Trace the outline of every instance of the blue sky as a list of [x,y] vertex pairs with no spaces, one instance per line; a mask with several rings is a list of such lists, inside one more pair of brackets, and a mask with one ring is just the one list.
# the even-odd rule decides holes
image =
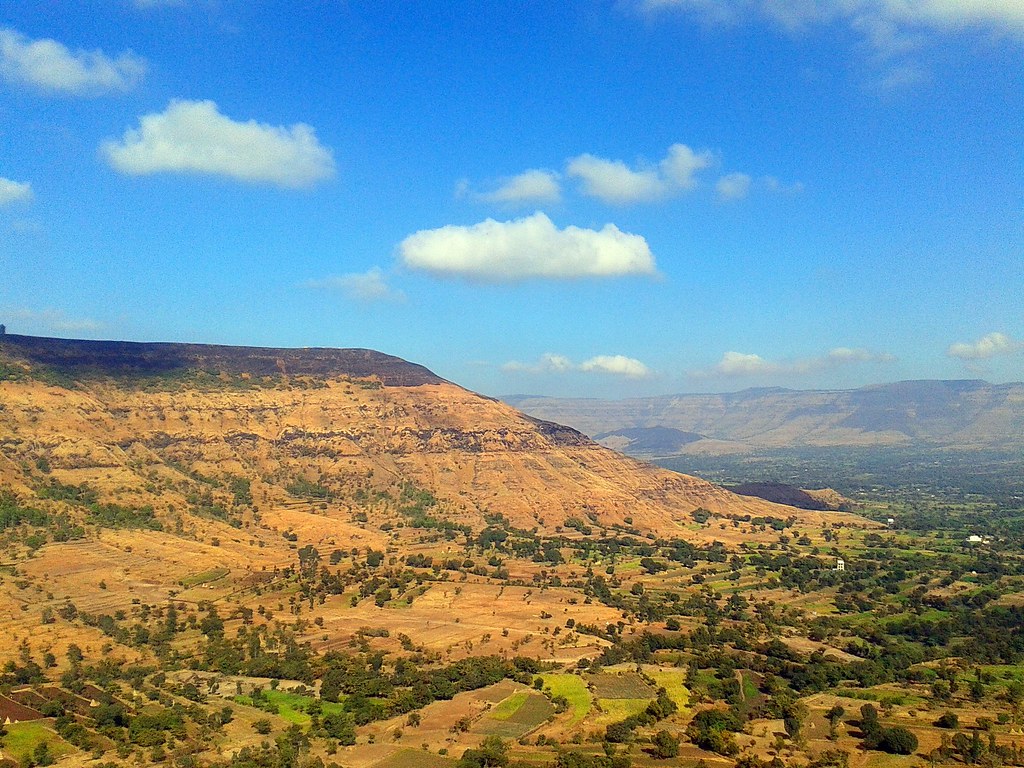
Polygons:
[[80,337],[283,346],[369,347],[410,359],[479,392],[621,397],[766,386],[833,388],[912,378],[1024,379],[1024,6],[1017,0],[625,0],[562,2],[248,2],[241,0],[113,0],[61,3],[28,1],[0,11],[0,319],[11,332]]

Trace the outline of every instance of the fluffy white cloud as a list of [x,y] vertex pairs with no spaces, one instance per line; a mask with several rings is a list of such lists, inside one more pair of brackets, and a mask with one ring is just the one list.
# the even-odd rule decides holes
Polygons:
[[881,363],[893,362],[896,358],[886,353],[875,353],[859,348],[836,347],[823,356],[784,361],[773,361],[756,354],[727,351],[716,365],[710,368],[691,372],[691,377],[704,378],[720,376],[739,377],[778,374],[796,375],[809,374],[850,364],[870,362]]
[[639,360],[621,355],[598,355],[580,364],[580,370],[587,372],[597,372],[623,376],[631,378],[643,378],[649,376],[651,372],[649,368]]
[[405,266],[443,276],[455,276],[484,282],[506,282],[537,278],[562,279],[632,275],[652,275],[656,273],[655,260],[643,236],[621,232],[614,224],[606,224],[600,231],[571,226],[559,230],[545,214],[538,212],[528,217],[505,222],[489,219],[471,226],[450,225],[438,229],[418,231],[403,240],[399,246],[400,259]]
[[770,362],[756,354],[749,354],[730,351],[724,353],[722,360],[711,371],[728,376],[749,375],[779,371],[779,364]]
[[488,192],[477,193],[473,195],[476,199],[486,202],[512,206],[559,202],[561,198],[561,190],[558,174],[552,171],[540,169],[531,169],[501,180],[496,188]]
[[752,184],[752,178],[747,174],[738,172],[734,172],[721,177],[716,184],[716,192],[719,198],[724,201],[731,201],[743,199],[749,194]]
[[334,175],[335,167],[331,150],[319,143],[312,127],[300,122],[289,127],[267,125],[255,121],[239,122],[222,115],[213,101],[172,100],[164,112],[147,114],[140,118],[140,128],[127,130],[120,141],[106,141],[100,149],[115,169],[130,176],[167,172],[187,172],[220,175],[247,182],[269,183],[292,188],[307,187]]
[[26,326],[24,332],[33,333],[75,333],[96,331],[101,329],[103,325],[97,321],[86,318],[70,318],[64,311],[51,308],[36,310],[25,308],[0,308],[0,322],[7,322],[8,332],[18,333],[22,330],[11,326],[13,320]]
[[9,81],[28,85],[46,92],[76,95],[99,95],[107,93],[128,91],[140,81],[146,70],[146,61],[128,51],[113,59],[99,50],[71,52],[65,45],[51,39],[33,40],[11,28],[0,28],[0,76]]
[[535,363],[508,362],[502,366],[503,370],[511,372],[542,373],[566,373],[576,371],[587,373],[606,374],[631,378],[643,378],[652,374],[651,370],[639,360],[621,355],[601,355],[593,357],[577,365],[566,356],[553,353],[546,353]]
[[620,160],[609,160],[586,153],[568,161],[567,174],[581,181],[584,194],[600,199],[606,203],[619,205],[658,200],[680,191],[692,189],[696,184],[696,173],[712,164],[711,152],[696,153],[684,144],[674,144],[669,149],[665,158],[656,165],[641,162],[638,168],[631,168]]
[[32,198],[33,194],[30,182],[16,182],[12,180],[0,177],[0,207],[18,201],[26,201]]
[[999,332],[994,332],[984,336],[973,343],[958,342],[951,345],[946,352],[950,356],[965,360],[974,360],[987,359],[998,356],[1012,354],[1024,350],[1024,341],[1019,341]]
[[349,299],[363,303],[389,302],[402,301],[406,298],[404,292],[392,288],[388,283],[386,277],[380,268],[374,267],[364,273],[352,273],[315,280],[307,281],[306,286],[310,288],[335,291],[340,293]]

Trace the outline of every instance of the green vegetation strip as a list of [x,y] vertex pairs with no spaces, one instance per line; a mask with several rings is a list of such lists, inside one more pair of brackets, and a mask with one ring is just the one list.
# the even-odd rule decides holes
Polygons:
[[568,701],[572,716],[569,725],[573,726],[582,721],[590,711],[592,704],[592,697],[583,679],[577,675],[565,673],[559,674],[546,674],[541,676],[544,682],[545,689],[550,690],[552,696],[562,696]]
[[503,721],[508,720],[517,713],[531,695],[528,691],[518,691],[495,706],[488,714],[492,719]]
[[182,587],[189,588],[216,581],[228,575],[231,571],[226,568],[217,568],[186,577],[180,581]]

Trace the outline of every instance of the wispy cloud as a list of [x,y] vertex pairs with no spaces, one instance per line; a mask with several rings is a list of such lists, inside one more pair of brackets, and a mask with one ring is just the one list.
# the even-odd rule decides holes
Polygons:
[[621,355],[599,355],[577,364],[563,354],[547,353],[534,363],[523,363],[516,360],[503,364],[502,369],[508,372],[520,372],[536,374],[561,374],[575,372],[610,375],[636,379],[649,377],[652,373],[651,369],[639,360]]
[[637,166],[632,168],[622,161],[605,159],[589,154],[583,154],[568,161],[566,175],[580,180],[583,193],[614,205],[621,205],[658,200],[679,192],[692,189],[697,185],[696,174],[713,163],[713,157],[709,151],[695,152],[685,144],[674,144],[669,148],[665,158],[655,165],[641,160]]
[[876,353],[860,348],[837,347],[820,356],[788,360],[769,360],[757,354],[728,351],[717,364],[709,368],[691,371],[689,375],[695,378],[730,377],[751,377],[776,374],[791,375],[800,375],[811,374],[855,363],[886,363],[896,361],[894,356],[883,353]]
[[[48,308],[37,310],[26,308],[0,308],[0,322],[6,322],[8,332],[17,333],[23,330],[35,333],[74,333],[98,331],[104,327],[102,323],[92,319],[69,317],[63,310]],[[19,328],[19,323],[23,328]]]
[[750,192],[752,184],[752,178],[747,174],[739,172],[734,172],[721,177],[716,184],[716,193],[720,200],[727,201],[733,201],[742,199],[748,196]]
[[653,14],[670,11],[683,12],[709,23],[731,25],[766,22],[793,33],[836,24],[848,26],[865,40],[875,64],[882,70],[877,84],[884,89],[907,88],[928,78],[928,72],[912,58],[913,53],[938,35],[953,34],[969,29],[984,29],[1024,39],[1024,4],[1018,0],[635,0],[641,11]]
[[639,6],[646,11],[680,10],[694,13],[713,22],[739,23],[751,19],[766,19],[789,29],[797,29],[811,25],[843,21],[859,28],[872,25],[871,33],[877,36],[885,34],[884,25],[895,25],[897,29],[929,29],[955,31],[970,27],[986,27],[1024,36],[1024,5],[1015,0],[639,0]]
[[471,226],[450,225],[436,229],[420,231],[404,239],[398,247],[400,260],[407,267],[432,273],[442,277],[456,277],[485,282],[511,282],[529,279],[560,279],[593,278],[656,274],[655,260],[645,239],[641,236],[622,232],[611,223],[598,230],[569,226],[561,230],[542,212],[524,218],[503,222],[489,219]]
[[366,304],[384,302],[399,302],[407,299],[403,291],[392,288],[388,283],[387,278],[380,268],[374,267],[363,273],[351,273],[314,280],[306,281],[305,286],[310,288],[337,292],[351,300]]
[[768,193],[783,195],[795,195],[804,192],[804,184],[799,181],[786,184],[773,176],[765,176],[760,179],[759,183]]
[[147,68],[146,60],[129,51],[113,58],[99,50],[88,51],[80,50],[73,52],[60,42],[50,39],[33,40],[12,28],[0,28],[0,77],[10,82],[26,85],[46,93],[82,96],[94,96],[131,90],[143,77]]
[[251,120],[242,123],[222,115],[213,101],[172,100],[164,112],[143,115],[138,128],[127,130],[120,141],[106,141],[100,149],[113,168],[130,176],[170,172],[212,174],[252,183],[268,183],[290,188],[307,187],[334,176],[335,166],[331,150],[320,144],[312,127],[301,122],[287,127],[264,124]]
[[530,169],[516,175],[499,179],[490,191],[476,192],[472,191],[468,181],[459,182],[456,192],[457,198],[466,195],[475,200],[511,207],[558,203],[561,199],[561,188],[558,172],[541,169]]
[[1004,355],[1008,355],[1024,351],[1024,341],[1014,339],[1007,335],[1000,332],[992,332],[973,342],[958,342],[948,346],[947,355],[966,361],[982,360]]
[[32,199],[33,193],[30,182],[16,182],[6,178],[0,177],[0,207],[19,201],[27,201]]

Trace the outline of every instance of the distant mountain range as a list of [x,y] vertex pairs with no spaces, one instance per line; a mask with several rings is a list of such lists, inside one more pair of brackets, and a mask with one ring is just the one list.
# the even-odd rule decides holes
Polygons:
[[622,400],[568,399],[519,395],[502,398],[508,403],[530,415],[570,426],[617,450],[639,456],[654,457],[691,453],[736,453],[771,448],[860,446],[942,447],[968,449],[1024,447],[1024,382],[995,385],[979,380],[921,380],[869,386],[853,390],[805,391],[776,388],[751,389],[729,394],[687,394]]

